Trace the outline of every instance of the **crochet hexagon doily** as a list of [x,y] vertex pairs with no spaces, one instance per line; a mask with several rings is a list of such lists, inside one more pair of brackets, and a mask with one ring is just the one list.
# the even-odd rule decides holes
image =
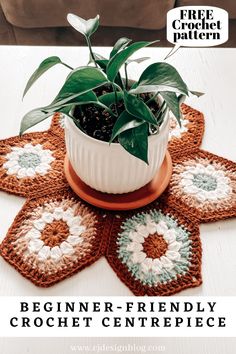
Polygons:
[[0,141],[0,189],[15,194],[26,197],[45,190],[46,193],[49,186],[54,188],[56,187],[60,188],[62,186],[67,184],[64,174],[65,145],[63,140],[48,132],[40,132],[26,134],[21,137],[14,137]]
[[183,103],[182,107],[183,117],[181,127],[171,118],[168,148],[173,159],[173,174],[168,188],[159,199],[147,207],[132,211],[118,213],[105,211],[88,205],[71,191],[64,176],[63,167],[65,153],[64,132],[64,115],[55,113],[50,128],[47,132],[33,133],[0,141],[0,190],[27,197],[26,203],[15,219],[0,247],[0,254],[23,275],[37,285],[44,287],[52,285],[77,272],[104,256],[119,277],[135,295],[169,295],[190,287],[198,286],[202,283],[201,270],[201,243],[199,233],[199,223],[236,216],[236,164],[228,160],[207,152],[200,150],[204,129],[204,115]]
[[199,150],[185,155],[180,154],[173,158],[173,171],[171,180],[168,188],[165,194],[167,202],[178,209],[182,209],[186,213],[190,213],[201,222],[205,222],[214,221],[231,217],[236,216],[236,164],[228,160],[203,150]]
[[85,204],[77,198],[71,190],[67,188],[33,199],[28,199],[16,218],[1,246],[1,253],[3,257],[19,271],[19,272],[38,286],[47,287],[77,272],[83,268],[95,262],[103,253],[104,244],[103,239],[108,237],[107,232],[107,228],[109,228],[109,219],[103,217],[104,213],[101,211]]
[[113,223],[110,235],[110,241],[107,250],[106,258],[118,276],[132,291],[136,295],[148,295],[153,296],[170,295],[186,288],[193,287],[200,285],[202,281],[201,276],[201,244],[199,234],[199,226],[195,221],[184,217],[166,204],[156,202],[149,206],[140,210],[129,213],[123,213],[116,216]]

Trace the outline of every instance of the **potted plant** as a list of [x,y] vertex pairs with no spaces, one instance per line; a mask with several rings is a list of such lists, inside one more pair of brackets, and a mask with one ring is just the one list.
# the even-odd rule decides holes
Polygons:
[[[68,14],[68,20],[71,25],[84,36],[87,42],[90,54],[90,60],[87,66],[72,68],[57,57],[50,57],[44,60],[30,78],[24,92],[24,96],[36,80],[49,69],[58,64],[66,66],[70,72],[58,94],[48,106],[31,111],[24,116],[21,123],[20,134],[24,133],[27,129],[42,121],[56,112],[62,112],[65,116],[65,136],[67,153],[75,173],[89,186],[99,191],[110,193],[127,193],[138,189],[152,180],[163,162],[167,148],[169,128],[169,112],[170,110],[181,125],[181,115],[180,106],[183,98],[191,92],[199,96],[199,93],[190,91],[185,83],[175,68],[166,62],[159,62],[149,65],[143,72],[136,82],[131,82],[128,77],[128,64],[133,61],[141,62],[149,58],[129,59],[137,50],[156,43],[143,41],[133,43],[129,38],[120,38],[111,50],[109,58],[105,58],[93,52],[90,39],[99,26],[99,15],[93,19],[85,20],[73,14]],[[124,67],[124,77],[122,77],[120,71]]]

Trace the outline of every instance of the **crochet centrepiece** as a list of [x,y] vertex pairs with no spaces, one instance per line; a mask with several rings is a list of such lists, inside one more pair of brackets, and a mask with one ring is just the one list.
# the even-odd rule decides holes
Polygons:
[[93,207],[83,201],[72,192],[64,176],[63,167],[65,154],[64,131],[64,116],[55,113],[48,131],[28,134],[0,141],[0,189],[4,191],[22,196],[27,198],[25,204],[15,219],[0,247],[0,254],[23,275],[38,286],[47,287],[72,275],[104,256],[122,282],[124,282],[135,295],[170,295],[187,288],[198,286],[202,283],[201,268],[201,244],[199,230],[199,223],[219,220],[236,216],[236,164],[230,161],[200,149],[204,128],[204,119],[203,114],[183,103],[182,107],[183,117],[181,128],[177,123],[175,118],[171,118],[168,148],[173,162],[173,174],[168,187],[161,197],[146,207],[127,212],[110,212]]

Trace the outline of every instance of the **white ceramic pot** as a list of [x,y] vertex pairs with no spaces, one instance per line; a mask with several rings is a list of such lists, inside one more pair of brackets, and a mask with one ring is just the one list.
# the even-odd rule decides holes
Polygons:
[[131,192],[142,187],[151,181],[160,167],[164,159],[167,149],[169,129],[169,112],[167,111],[158,134],[149,136],[148,141],[149,150],[148,155],[149,165],[131,155],[119,144],[100,141],[89,136],[82,132],[74,123],[72,119],[66,117],[65,124],[65,137],[67,153],[70,161],[74,170],[81,180],[91,187],[99,191],[116,194]]

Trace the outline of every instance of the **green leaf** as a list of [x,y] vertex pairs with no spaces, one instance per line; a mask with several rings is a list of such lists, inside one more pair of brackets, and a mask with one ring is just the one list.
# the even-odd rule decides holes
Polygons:
[[56,111],[56,109],[61,108],[59,107],[65,106],[63,107],[70,105],[75,105],[78,103],[92,101],[96,102],[97,101],[97,97],[95,93],[93,91],[89,91],[87,92],[76,97],[75,98],[72,94],[72,99],[69,99],[70,97],[68,96],[68,100],[67,102],[63,104],[60,100],[49,105],[43,108],[46,110],[49,109]]
[[118,39],[113,48],[110,54],[110,59],[121,50],[129,44],[132,40],[128,38],[124,37],[123,37],[119,39]]
[[43,61],[31,76],[27,83],[27,84],[24,91],[23,96],[24,97],[28,91],[38,78],[42,76],[45,72],[54,66],[58,64],[67,65],[62,62],[60,58],[56,56],[51,56],[53,57],[49,57]]
[[160,92],[160,94],[163,98],[165,101],[167,105],[174,115],[180,124],[181,113],[180,108],[180,103],[178,98],[176,94],[177,93],[164,91],[162,92]]
[[73,106],[78,105],[91,103],[96,104],[97,98],[97,97],[93,91],[90,91],[71,100],[70,99],[67,103],[63,104],[59,101],[56,103],[30,111],[22,118],[20,130],[20,134],[22,134],[28,129],[39,123],[47,118],[51,116],[56,112],[60,112],[64,113],[68,115],[71,110]]
[[103,85],[107,83],[107,79],[101,70],[93,67],[83,67],[74,70],[70,73],[61,89],[51,105],[56,103],[60,100],[60,104],[64,104],[80,95],[81,95],[87,92]]
[[191,91],[190,89],[190,93],[198,97],[200,97],[204,95],[204,93],[196,91]]
[[46,107],[43,108],[48,110],[48,109],[52,110],[55,112],[60,111],[65,108],[66,110],[66,107],[71,107],[76,106],[87,105],[91,104],[99,106],[101,108],[102,108],[107,111],[112,115],[114,116],[114,115],[113,111],[108,108],[105,104],[99,101],[96,95],[93,91],[90,91],[86,93],[76,97],[70,100],[63,104],[61,104],[61,101],[59,101],[55,104],[50,105]]
[[90,37],[95,31],[96,33],[96,31],[99,26],[99,18],[100,18],[98,14],[95,18],[87,20],[86,22],[87,36],[89,36]]
[[108,65],[107,66],[107,75],[109,80],[113,82],[121,67],[133,53],[142,48],[150,45],[159,41],[150,42],[144,41],[139,42],[133,43],[123,50],[114,55],[109,61]]
[[137,63],[138,64],[143,62],[151,58],[149,57],[140,57],[142,58],[133,59],[129,59],[127,60],[127,64],[129,64],[133,62]]
[[[109,61],[110,60],[104,59],[100,59],[96,60],[96,62],[102,70],[106,73],[107,69],[107,65]],[[121,87],[123,87],[123,83],[119,72],[115,79],[115,83],[116,83]]]
[[74,105],[77,106],[86,105],[90,105],[92,104],[101,108],[110,113],[110,115],[115,116],[115,115],[111,109],[105,105],[98,101],[82,101],[84,102],[79,102]]
[[183,94],[188,95],[188,89],[186,85],[177,71],[174,67],[167,63],[154,63],[147,67],[141,75],[139,80],[138,85],[134,90],[130,91],[130,93],[138,93],[162,91],[166,91],[175,92]]
[[[114,92],[110,92],[112,93],[108,93],[100,96],[98,98],[99,101],[109,107],[111,104],[115,103],[116,99],[115,93]],[[124,95],[124,93],[122,92],[117,92],[117,97],[118,101],[123,99]]]
[[[108,59],[104,57],[100,54],[97,53],[93,53],[96,60],[108,60]],[[92,61],[91,55],[90,58]]]
[[156,125],[156,121],[155,117],[149,108],[142,100],[135,96],[130,94],[129,93],[125,91],[124,94],[124,101],[126,109],[129,113],[136,117],[136,118],[144,120],[154,125]]
[[69,114],[73,107],[73,105],[67,105],[67,106],[60,108],[61,109],[57,112],[60,112],[69,116]]
[[37,108],[39,109],[35,109],[25,114],[26,115],[22,118],[20,128],[20,135],[21,135],[27,130],[37,124],[41,122],[47,118],[53,115],[55,113],[52,111],[48,111],[46,112],[42,111],[42,108]]
[[131,93],[131,90],[137,89],[135,88],[138,86],[138,82],[134,82],[131,86],[129,93]]
[[[109,61],[109,60],[102,56],[102,55],[95,53],[94,54],[94,55],[96,62],[100,67],[106,71],[106,67]],[[138,64],[151,58],[149,57],[142,57],[140,58],[133,59],[129,59],[125,62],[128,64],[132,63],[134,62]],[[93,63],[93,60],[90,54],[90,58],[88,64]]]
[[119,142],[124,148],[126,150],[131,154],[136,157],[148,164],[148,125],[149,124],[145,123],[135,128],[127,130],[120,134],[118,138]]
[[86,37],[90,37],[97,29],[99,25],[99,15],[98,15],[94,18],[86,20],[74,14],[69,13],[67,16],[67,19],[70,25],[83,35]]
[[136,119],[126,111],[125,112],[124,110],[118,118],[114,126],[112,131],[112,135],[110,141],[111,142],[120,134],[125,131],[139,126],[146,122],[142,121],[144,120],[138,120]]
[[[108,62],[108,59],[107,59],[101,55],[97,53],[93,53],[95,60],[107,60]],[[91,54],[90,52],[88,65],[92,63],[94,63],[94,61]]]
[[[93,53],[96,63],[105,71],[106,71],[106,67],[109,60],[101,55],[97,53]],[[90,59],[89,63],[93,63],[93,59],[90,53]]]
[[105,73],[106,71],[107,66],[108,62],[108,59],[96,59],[96,63],[98,64],[100,68],[104,70]]

